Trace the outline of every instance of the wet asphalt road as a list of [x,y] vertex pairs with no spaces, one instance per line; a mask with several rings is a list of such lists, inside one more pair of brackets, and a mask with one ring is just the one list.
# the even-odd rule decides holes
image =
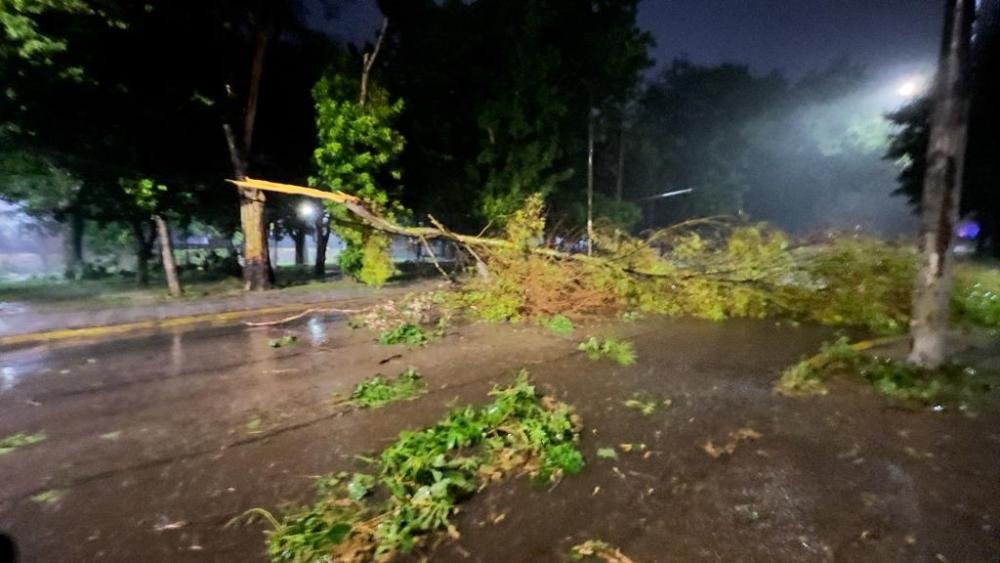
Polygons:
[[[560,561],[573,544],[595,537],[614,543],[637,561],[987,561],[1000,554],[1000,478],[1000,417],[995,409],[969,414],[915,412],[896,408],[863,389],[848,387],[821,398],[789,399],[771,394],[770,382],[780,369],[813,349],[830,334],[825,329],[778,326],[773,323],[649,320],[633,325],[592,327],[593,333],[619,333],[635,340],[640,360],[631,368],[590,362],[575,350],[575,339],[562,339],[531,327],[472,325],[459,327],[426,348],[378,347],[370,333],[349,330],[340,319],[316,317],[282,328],[229,327],[187,330],[81,345],[3,351],[0,366],[0,435],[45,431],[47,440],[0,456],[0,528],[17,538],[25,561],[243,561],[264,559],[262,525],[224,527],[231,519],[251,507],[274,509],[287,502],[308,502],[312,477],[332,471],[363,469],[355,456],[380,449],[401,430],[431,424],[455,402],[483,402],[491,383],[506,381],[521,367],[529,368],[541,388],[578,407],[586,427],[582,444],[589,466],[550,491],[516,480],[493,486],[471,500],[456,520],[463,537],[436,550],[433,561]],[[393,374],[413,365],[427,378],[430,394],[376,411],[351,410],[331,400],[377,372]],[[752,428],[763,436],[718,459],[705,455],[704,442],[722,443],[737,428]],[[621,405],[637,391],[672,398],[671,407],[646,417]],[[623,443],[646,443],[649,456],[620,453],[617,461],[596,459],[595,449]],[[290,333],[300,337],[297,346],[270,348],[268,340]]]

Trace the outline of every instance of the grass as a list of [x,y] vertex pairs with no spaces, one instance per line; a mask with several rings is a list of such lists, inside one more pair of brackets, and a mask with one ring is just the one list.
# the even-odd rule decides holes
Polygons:
[[602,341],[595,337],[590,337],[587,341],[581,342],[578,347],[579,350],[585,352],[589,359],[596,360],[607,358],[621,365],[626,366],[634,364],[636,360],[636,355],[632,343],[609,338]]
[[392,345],[403,344],[411,346],[421,346],[427,343],[429,338],[426,332],[418,325],[411,323],[403,323],[391,329],[386,330],[380,333],[378,339],[378,343],[382,345]]
[[6,454],[18,449],[36,444],[46,440],[47,436],[45,432],[32,433],[34,434],[19,433],[0,438],[0,455]]
[[850,345],[846,338],[841,338],[832,343],[824,344],[819,354],[800,362],[784,371],[775,388],[784,395],[814,395],[827,393],[826,380],[838,374],[856,378],[871,385],[878,393],[898,400],[926,405],[943,403],[950,404],[960,404],[996,388],[995,378],[960,365],[948,365],[933,370],[912,366],[904,362],[869,355]]
[[954,316],[960,321],[990,328],[1000,328],[1000,268],[967,264],[957,270],[955,287],[951,300]]
[[394,378],[386,378],[379,375],[361,382],[356,386],[347,403],[363,408],[379,408],[396,401],[413,398],[425,392],[425,385],[419,373],[414,368],[409,368]]
[[316,480],[318,499],[315,503],[277,518],[258,508],[250,512],[266,517],[274,529],[269,533],[268,552],[272,561],[387,560],[411,551],[444,531],[453,537],[459,535],[451,521],[461,502],[506,475],[528,473],[545,482],[580,471],[584,462],[578,448],[579,422],[568,405],[539,396],[523,370],[511,386],[492,389],[493,402],[483,407],[457,408],[436,424],[423,430],[402,432],[397,441],[385,448],[373,461],[373,473],[335,474]]

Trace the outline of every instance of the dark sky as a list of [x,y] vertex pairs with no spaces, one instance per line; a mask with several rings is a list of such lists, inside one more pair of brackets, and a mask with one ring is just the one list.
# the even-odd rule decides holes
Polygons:
[[[652,53],[661,65],[682,54],[697,63],[742,62],[761,72],[780,69],[797,76],[845,55],[869,66],[872,70],[924,68],[934,60],[943,10],[943,0],[642,0],[639,17],[640,26],[653,34],[657,45]],[[375,33],[380,16],[374,0],[341,0],[338,16],[322,26],[351,41],[363,41]]]

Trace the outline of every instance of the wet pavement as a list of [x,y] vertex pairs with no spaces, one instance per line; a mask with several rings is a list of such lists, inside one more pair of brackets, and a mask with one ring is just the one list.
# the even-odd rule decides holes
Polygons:
[[118,306],[109,306],[96,300],[91,302],[83,300],[72,303],[60,303],[56,306],[0,301],[0,338],[39,332],[165,320],[188,316],[239,312],[281,307],[318,306],[336,301],[359,299],[385,299],[408,292],[424,290],[439,285],[436,281],[390,283],[381,289],[374,289],[358,284],[342,282],[334,289],[322,287],[303,289],[293,288],[280,291],[258,292],[245,292],[213,297],[192,297],[169,301]]
[[[332,471],[365,469],[356,457],[382,448],[402,430],[432,424],[455,402],[486,402],[486,390],[526,367],[542,389],[576,406],[584,421],[585,471],[551,488],[538,488],[519,478],[492,486],[466,503],[456,523],[463,536],[436,549],[432,561],[562,561],[571,546],[592,537],[610,542],[638,561],[988,561],[1000,556],[1000,411],[992,407],[974,413],[913,411],[899,408],[859,386],[836,387],[827,397],[791,399],[772,394],[770,384],[779,371],[831,336],[826,329],[754,321],[712,322],[660,319],[579,329],[575,339],[560,338],[536,328],[478,324],[453,328],[442,340],[420,349],[376,346],[372,333],[351,330],[336,317],[312,317],[282,328],[203,328],[75,346],[0,351],[0,435],[45,431],[47,440],[0,456],[0,528],[16,537],[25,561],[263,561],[263,526],[224,525],[245,510],[311,500],[311,477]],[[423,374],[431,391],[419,399],[372,411],[350,409],[331,400],[376,373],[396,374],[411,365]],[[590,334],[619,334],[635,341],[640,361],[630,368],[589,360],[576,350],[576,341]],[[761,437],[738,443],[732,454],[712,458],[703,447],[708,439],[718,446],[740,427],[754,429]],[[622,404],[637,392],[672,400],[670,405],[647,416]],[[597,459],[596,449],[625,443],[646,444],[613,460]],[[268,340],[290,333],[299,336],[298,345],[271,349]],[[999,351],[995,338],[979,345]]]

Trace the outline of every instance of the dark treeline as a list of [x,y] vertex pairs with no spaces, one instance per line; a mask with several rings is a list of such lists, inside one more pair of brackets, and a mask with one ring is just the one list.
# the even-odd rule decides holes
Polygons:
[[[655,227],[691,216],[745,213],[799,232],[818,227],[879,226],[879,202],[893,189],[893,164],[881,161],[890,125],[862,102],[865,70],[842,61],[793,82],[778,74],[759,75],[740,65],[702,67],[679,59],[649,76],[651,37],[636,26],[637,0],[385,0],[379,4],[388,21],[384,38],[357,49],[314,31],[315,18],[294,0],[224,0],[121,2],[106,0],[41,0],[2,6],[5,41],[0,47],[0,81],[5,86],[0,111],[0,196],[65,229],[70,269],[77,267],[86,224],[111,225],[131,238],[143,282],[159,224],[186,232],[210,232],[245,245],[244,258],[260,267],[247,276],[248,287],[268,287],[266,233],[289,234],[300,248],[307,232],[325,237],[331,226],[349,245],[341,264],[351,273],[360,272],[387,242],[355,229],[335,208],[306,218],[296,199],[240,194],[222,180],[242,175],[353,192],[401,221],[420,222],[429,211],[457,231],[499,226],[532,192],[545,194],[552,227],[575,237],[585,224],[588,144],[594,145],[595,217],[632,230]],[[651,195],[689,187],[693,193],[671,200],[643,201]],[[897,136],[897,156],[917,150]],[[984,203],[970,197],[970,211]]]

